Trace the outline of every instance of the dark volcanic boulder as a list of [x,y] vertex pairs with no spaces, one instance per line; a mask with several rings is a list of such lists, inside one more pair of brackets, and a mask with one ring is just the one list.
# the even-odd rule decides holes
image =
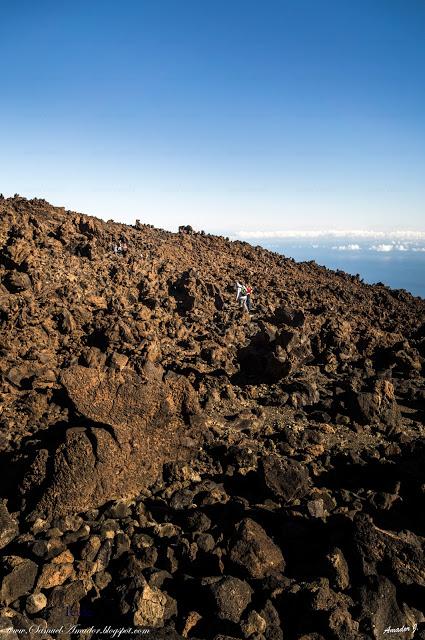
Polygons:
[[291,309],[285,306],[280,306],[275,310],[274,317],[274,322],[277,324],[285,324],[292,327],[303,327],[305,320],[305,313],[301,310]]
[[244,574],[254,578],[262,578],[276,572],[283,571],[285,567],[285,562],[282,554],[278,546],[274,543],[261,526],[250,518],[246,518],[239,523],[236,528],[236,535],[230,549],[230,560],[243,571]]
[[360,598],[360,619],[363,630],[371,634],[371,637],[377,640],[384,637],[388,633],[388,637],[400,639],[405,638],[410,639],[414,637],[413,625],[416,624],[414,618],[406,614],[407,612],[402,610],[397,600],[395,587],[390,580],[383,576],[370,576],[367,581],[360,589],[359,600]]
[[1,574],[4,576],[1,582],[0,597],[0,601],[7,605],[24,595],[30,592],[34,584],[38,569],[37,564],[31,560],[17,556],[6,556],[3,560],[3,564]]
[[388,428],[395,428],[399,426],[401,422],[401,414],[394,395],[394,388],[392,383],[388,380],[378,380],[374,385],[372,391],[362,391],[358,393],[353,393],[351,402],[355,419],[363,424],[380,424]]
[[356,518],[354,524],[354,549],[359,559],[359,566],[365,575],[373,575],[379,573],[380,566],[385,566],[387,571],[394,582],[401,585],[410,585],[415,584],[425,587],[425,559],[422,546],[423,541],[410,531],[404,532],[389,531],[376,526],[370,517],[360,513]]
[[246,376],[253,384],[270,383],[277,382],[298,370],[301,366],[312,358],[311,342],[309,336],[304,330],[283,328],[279,330],[277,328],[263,322],[260,326],[260,331],[254,335],[249,344],[239,349],[238,359],[242,376]]
[[251,600],[252,590],[248,583],[233,576],[226,576],[214,583],[209,587],[214,601],[215,610],[219,618],[237,623]]
[[222,294],[219,287],[213,283],[205,282],[199,275],[195,269],[190,269],[182,274],[177,280],[169,285],[170,294],[175,298],[178,311],[183,314],[190,312],[197,308],[202,308],[207,305],[210,309],[222,309],[223,305],[223,301]]
[[296,499],[302,498],[307,493],[309,486],[309,476],[307,468],[295,460],[289,459],[284,459],[274,455],[270,455],[263,458],[261,464],[262,472],[265,484],[274,496],[279,498],[286,502]]

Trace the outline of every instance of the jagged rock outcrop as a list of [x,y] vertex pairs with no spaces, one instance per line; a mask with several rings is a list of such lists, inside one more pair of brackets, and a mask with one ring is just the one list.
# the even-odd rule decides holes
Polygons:
[[199,443],[201,433],[198,420],[195,429],[184,423],[200,413],[195,391],[184,377],[171,372],[163,376],[162,368],[146,363],[141,376],[125,368],[117,371],[111,368],[99,369],[73,365],[61,375],[61,382],[82,421],[82,426],[67,428],[60,443],[52,453],[42,449],[37,452],[34,464],[24,480],[25,490],[42,487],[43,493],[35,509],[36,514],[56,516],[70,512],[83,511],[114,499],[133,497],[154,481],[165,462],[183,460],[190,449]]

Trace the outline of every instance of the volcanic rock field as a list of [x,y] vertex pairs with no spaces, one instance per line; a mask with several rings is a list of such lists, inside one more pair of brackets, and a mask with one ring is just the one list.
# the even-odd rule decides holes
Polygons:
[[[425,301],[381,284],[365,285],[359,277],[324,269],[313,262],[299,263],[259,247],[187,229],[172,233],[139,223],[128,226],[53,207],[44,200],[0,197],[0,630],[6,638],[73,638],[72,626],[89,629],[84,638],[110,637],[98,629],[128,629],[120,638],[135,638],[137,629],[153,639],[244,640],[312,640],[425,639]],[[254,286],[252,315],[237,306],[234,283],[238,280]],[[125,242],[128,251],[116,253],[112,247]]]

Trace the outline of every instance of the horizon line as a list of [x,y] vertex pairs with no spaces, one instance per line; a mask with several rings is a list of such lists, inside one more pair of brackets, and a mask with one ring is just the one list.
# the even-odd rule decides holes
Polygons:
[[267,230],[263,231],[257,230],[240,230],[233,233],[234,237],[241,239],[298,239],[303,238],[307,239],[318,238],[356,238],[375,239],[379,238],[399,240],[425,240],[425,230],[423,231],[408,229],[395,229],[386,231],[369,229],[333,229],[319,230],[309,229],[307,230]]

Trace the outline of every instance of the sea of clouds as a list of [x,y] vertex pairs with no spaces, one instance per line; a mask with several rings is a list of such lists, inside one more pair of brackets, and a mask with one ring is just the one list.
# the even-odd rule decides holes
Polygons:
[[353,252],[368,251],[381,253],[400,252],[425,252],[425,231],[405,230],[379,231],[359,229],[346,230],[332,229],[325,230],[286,230],[240,231],[235,234],[234,238],[250,241],[272,241],[285,243],[299,241],[314,248],[327,247],[334,251],[347,252]]

